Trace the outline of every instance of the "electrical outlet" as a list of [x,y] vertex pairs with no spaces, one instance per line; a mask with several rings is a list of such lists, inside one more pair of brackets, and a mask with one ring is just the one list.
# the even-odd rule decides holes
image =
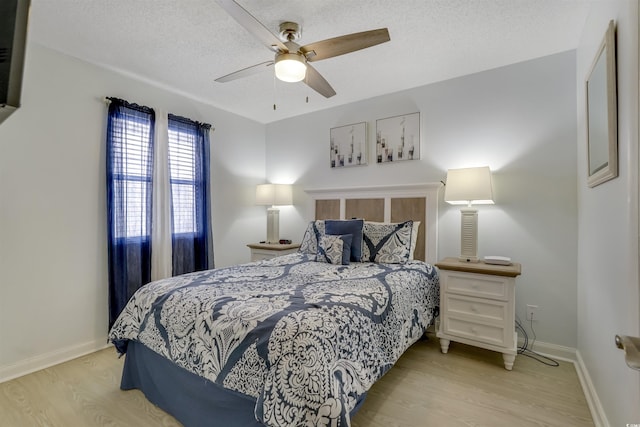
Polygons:
[[529,322],[530,321],[538,320],[537,311],[539,307],[536,305],[527,305],[526,308],[526,318]]

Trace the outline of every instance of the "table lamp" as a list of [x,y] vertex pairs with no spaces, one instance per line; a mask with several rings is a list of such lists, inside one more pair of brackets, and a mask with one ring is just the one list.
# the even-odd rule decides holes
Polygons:
[[292,186],[284,184],[261,184],[256,186],[256,204],[270,206],[267,210],[267,234],[266,243],[279,243],[279,209],[275,206],[288,205],[292,205]]
[[471,205],[486,204],[494,204],[493,198],[492,181],[490,167],[481,167],[454,169],[448,170],[444,197],[445,201],[451,204],[466,205],[466,207],[461,208],[461,253],[459,257],[460,261],[467,262],[478,262],[477,245],[478,211]]

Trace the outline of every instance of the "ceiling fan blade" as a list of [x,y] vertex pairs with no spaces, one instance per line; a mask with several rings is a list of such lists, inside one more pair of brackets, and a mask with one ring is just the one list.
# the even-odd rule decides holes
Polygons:
[[300,51],[307,57],[307,61],[311,62],[329,58],[341,55],[366,48],[389,41],[390,37],[387,28],[372,30],[350,34],[308,44],[300,47]]
[[251,66],[237,71],[221,77],[214,80],[217,82],[223,83],[256,74],[262,71],[268,67],[273,65],[275,61],[269,61]]
[[256,37],[271,50],[276,51],[288,52],[288,48],[284,44],[278,37],[269,31],[266,27],[239,4],[232,0],[216,0],[217,3],[242,26],[249,32]]
[[337,94],[331,86],[317,70],[308,64],[307,65],[306,75],[304,81],[307,85],[325,97],[329,98]]

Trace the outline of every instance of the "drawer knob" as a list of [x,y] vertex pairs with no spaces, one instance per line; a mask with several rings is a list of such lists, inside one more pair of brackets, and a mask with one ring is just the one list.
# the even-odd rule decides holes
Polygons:
[[476,283],[472,283],[471,288],[474,289],[478,289],[478,284]]
[[470,307],[470,309],[472,312],[477,313],[478,311],[478,309],[476,305],[472,304]]
[[472,326],[471,328],[471,332],[474,334],[477,334],[478,333],[477,328]]

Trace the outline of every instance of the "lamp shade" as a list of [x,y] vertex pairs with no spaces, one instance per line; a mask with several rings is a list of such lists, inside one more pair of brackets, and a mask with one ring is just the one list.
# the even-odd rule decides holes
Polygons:
[[303,80],[306,75],[306,65],[303,56],[297,53],[287,53],[285,54],[279,54],[276,59],[275,66],[275,73],[277,78],[286,82],[297,82]]
[[467,205],[478,204],[494,204],[493,198],[492,181],[490,167],[480,167],[456,169],[451,169],[447,171],[447,177],[444,198],[445,201],[451,204],[463,204]]
[[292,186],[285,184],[261,184],[256,186],[256,205],[267,205],[271,206],[282,205],[292,205]]

